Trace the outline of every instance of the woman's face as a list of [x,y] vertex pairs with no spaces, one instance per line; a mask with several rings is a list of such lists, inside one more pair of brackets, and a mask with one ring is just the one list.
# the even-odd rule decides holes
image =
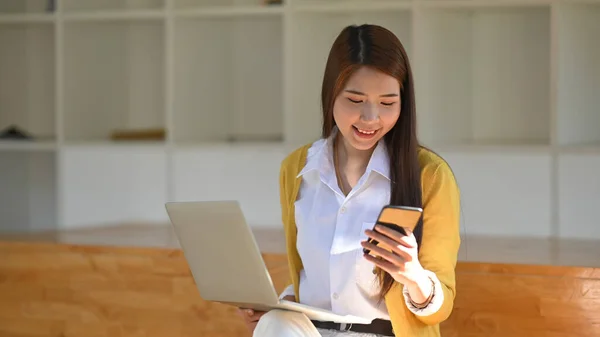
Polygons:
[[336,124],[346,143],[358,150],[367,150],[373,148],[382,137],[394,126],[400,115],[400,87],[397,79],[370,67],[362,67],[351,76],[334,102],[333,115]]

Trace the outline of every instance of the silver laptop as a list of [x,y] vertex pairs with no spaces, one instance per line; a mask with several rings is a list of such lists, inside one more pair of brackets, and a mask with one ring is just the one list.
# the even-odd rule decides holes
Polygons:
[[205,300],[223,303],[239,307],[265,311],[272,309],[282,309],[305,313],[310,319],[343,323],[359,323],[368,324],[372,320],[353,316],[343,316],[324,310],[285,300],[280,300],[252,232],[237,201],[204,201],[202,202],[170,202],[165,205],[174,230],[189,266],[200,295]]

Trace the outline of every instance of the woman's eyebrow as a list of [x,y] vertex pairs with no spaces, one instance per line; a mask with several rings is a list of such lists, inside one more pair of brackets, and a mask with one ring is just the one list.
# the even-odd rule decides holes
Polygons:
[[[366,96],[366,94],[356,90],[349,89],[344,91],[346,91],[346,92],[358,95],[361,95]],[[396,97],[400,96],[396,93],[390,93],[386,94],[380,95],[380,97]]]

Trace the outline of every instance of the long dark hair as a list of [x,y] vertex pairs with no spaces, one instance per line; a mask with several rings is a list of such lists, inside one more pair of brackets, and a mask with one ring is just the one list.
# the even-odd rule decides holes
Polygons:
[[[333,106],[336,98],[345,85],[347,80],[354,71],[363,66],[370,66],[397,79],[400,85],[401,111],[398,121],[388,133],[383,138],[386,145],[390,161],[391,189],[390,204],[417,207],[422,207],[421,170],[418,159],[418,153],[419,145],[417,137],[415,96],[413,76],[406,51],[400,41],[391,31],[376,25],[363,24],[359,26],[353,25],[344,28],[333,43],[326,65],[322,86],[322,106],[323,114],[322,137],[326,138],[330,136],[335,125],[335,121],[333,117]],[[394,283],[394,279],[387,273],[380,271],[378,274],[381,287],[380,299],[383,299]],[[420,248],[423,226],[421,219],[413,231]]]

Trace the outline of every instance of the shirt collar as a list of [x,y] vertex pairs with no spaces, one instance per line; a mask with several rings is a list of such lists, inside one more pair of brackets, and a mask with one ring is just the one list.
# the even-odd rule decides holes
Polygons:
[[[302,176],[311,171],[318,171],[321,175],[325,177],[335,173],[333,161],[333,142],[338,132],[337,127],[334,127],[332,134],[326,139],[321,139],[308,151],[306,163],[304,167],[297,176],[298,177]],[[389,159],[384,141],[380,140],[377,145],[372,154],[366,169],[365,173],[369,174],[372,172],[376,172],[390,181],[389,166]]]

